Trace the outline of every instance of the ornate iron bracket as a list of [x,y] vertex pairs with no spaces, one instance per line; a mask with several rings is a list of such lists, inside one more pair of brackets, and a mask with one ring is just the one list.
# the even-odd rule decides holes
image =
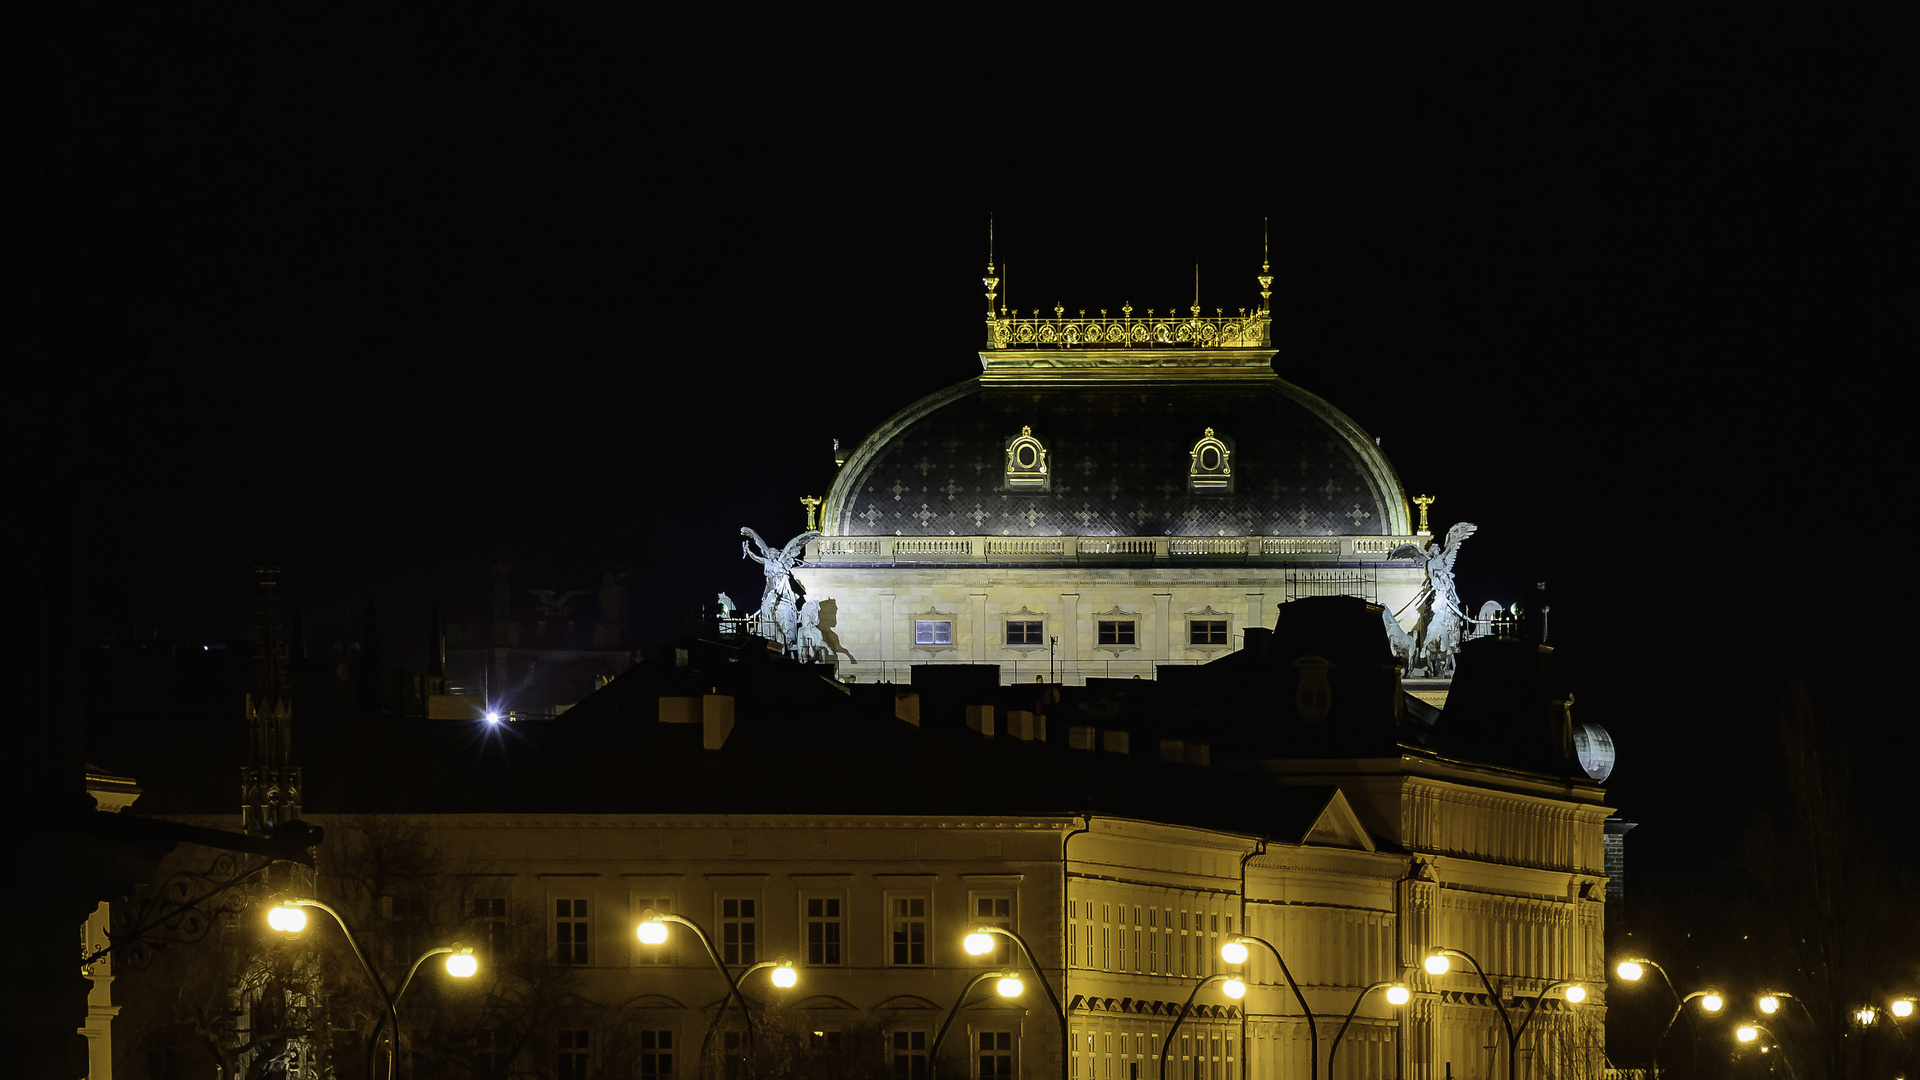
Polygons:
[[239,914],[248,905],[234,891],[264,873],[276,860],[262,858],[243,867],[237,855],[223,851],[205,870],[174,873],[159,887],[111,903],[106,946],[84,954],[81,961],[83,969],[111,953],[134,968],[146,968],[158,950],[203,939],[219,919]]

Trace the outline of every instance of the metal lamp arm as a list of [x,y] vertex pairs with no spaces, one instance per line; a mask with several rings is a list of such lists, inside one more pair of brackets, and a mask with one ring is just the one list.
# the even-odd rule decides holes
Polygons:
[[390,1042],[389,1059],[389,1080],[393,1080],[397,1069],[397,1044],[399,1027],[395,999],[369,963],[343,918],[336,909],[325,903],[314,899],[298,899],[291,901],[297,906],[314,908],[323,911],[335,920],[362,968],[380,993],[388,1011],[388,1017],[394,1029],[394,1036]]
[[1477,960],[1469,954],[1455,949],[1440,949],[1445,953],[1462,957],[1471,964],[1495,1006],[1509,1037],[1510,1046],[1517,1040],[1510,1018],[1499,993],[1493,987],[1490,980]]
[[[394,994],[393,1000],[396,1011],[398,1002],[404,999],[404,995],[418,971],[427,959],[435,955],[454,951],[451,947],[438,947],[423,954],[414,961],[398,992]],[[368,1041],[367,1065],[368,1075],[372,1076],[372,1055],[387,1018],[383,1016],[378,1019],[375,1028]]]
[[1263,938],[1242,935],[1239,940],[1256,942],[1262,945],[1271,953],[1287,981],[1299,1005],[1307,1024],[1310,1041],[1310,1077],[1317,1080],[1318,1052],[1317,1026],[1314,1015],[1299,986],[1278,950],[1272,943]]
[[989,933],[1002,935],[1010,938],[1019,945],[1040,982],[1055,1012],[1059,1014],[1061,1046],[1064,1064],[1069,1048],[1069,1020],[1065,1009],[1051,985],[1050,981],[1038,962],[1031,948],[1022,936],[1012,929],[991,925],[984,925],[980,928]]
[[1334,1064],[1338,1048],[1352,1020],[1357,1013],[1358,1008],[1368,994],[1382,987],[1392,985],[1392,980],[1372,983],[1360,991],[1341,1026],[1338,1030],[1330,1048],[1328,1060],[1328,1080],[1332,1080],[1335,1075]]
[[1574,980],[1556,980],[1540,990],[1530,1004],[1526,1014],[1519,1027],[1514,1033],[1513,1042],[1517,1045],[1534,1016],[1540,1005],[1551,991],[1558,987],[1571,984]]
[[[693,931],[705,949],[716,970],[721,976],[728,989],[727,994],[703,1038],[701,1053],[704,1058],[719,1019],[726,1009],[728,1001],[739,998],[736,981],[728,971],[704,930],[691,920],[671,913],[654,912],[652,917],[658,921],[682,925]],[[746,1022],[749,1041],[752,1037],[751,1016],[742,998],[741,1009]]]
[[938,1050],[959,1010],[973,990],[987,979],[1003,977],[1003,973],[997,970],[982,973],[973,977],[956,1000],[937,1032],[936,1037],[929,1051],[929,1080],[937,1080]]
[[1179,1027],[1189,1013],[1199,991],[1209,983],[1215,980],[1226,980],[1234,977],[1233,973],[1221,972],[1204,977],[1196,983],[1165,1039],[1160,1057],[1160,1077],[1164,1079],[1167,1074],[1167,1062],[1172,1041]]

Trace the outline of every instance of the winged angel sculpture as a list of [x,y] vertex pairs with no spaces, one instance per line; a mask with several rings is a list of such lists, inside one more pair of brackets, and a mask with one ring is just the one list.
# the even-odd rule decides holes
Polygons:
[[[799,562],[807,544],[823,534],[810,530],[799,534],[779,549],[772,549],[753,529],[742,527],[742,558],[750,558],[762,565],[765,577],[756,633],[792,650],[801,643],[803,589],[790,571]],[[759,555],[753,552],[750,544],[759,548]]]
[[1422,562],[1426,578],[1417,596],[1406,606],[1415,609],[1416,622],[1410,631],[1401,628],[1396,613],[1384,614],[1389,638],[1406,665],[1406,673],[1437,677],[1452,677],[1456,653],[1476,620],[1464,613],[1456,591],[1453,568],[1463,542],[1477,531],[1477,525],[1463,522],[1451,526],[1442,543],[1400,545],[1391,552],[1389,559],[1416,559]]

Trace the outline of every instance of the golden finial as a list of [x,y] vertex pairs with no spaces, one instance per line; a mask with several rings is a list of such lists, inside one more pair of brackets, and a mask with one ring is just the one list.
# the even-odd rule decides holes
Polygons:
[[[1000,280],[996,275],[993,250],[993,219],[990,213],[989,224],[989,259],[983,283],[986,289],[987,305],[987,317],[990,322],[995,318],[996,309],[995,300]],[[992,342],[992,335],[990,334],[990,345]]]
[[806,511],[806,530],[811,531],[817,530],[817,510],[823,500],[819,497],[805,496],[799,499]]
[[1195,271],[1194,300],[1191,309],[1192,314],[1196,319],[1200,314],[1201,308],[1199,302],[1199,265],[1196,260]]
[[1262,311],[1269,310],[1270,306],[1269,302],[1273,277],[1270,272],[1269,245],[1269,226],[1268,219],[1263,218],[1263,257],[1261,273],[1256,277],[1261,289]]
[[1412,500],[1419,508],[1420,514],[1417,531],[1418,536],[1431,536],[1428,517],[1428,509],[1435,501],[1434,497],[1427,495],[1419,495]]

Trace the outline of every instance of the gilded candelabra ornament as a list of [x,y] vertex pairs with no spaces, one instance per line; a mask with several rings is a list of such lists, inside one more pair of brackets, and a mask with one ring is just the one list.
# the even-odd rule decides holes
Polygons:
[[806,511],[806,530],[811,531],[818,529],[818,522],[817,511],[823,500],[819,497],[809,496],[804,496],[799,499]]
[[1424,536],[1431,536],[1428,517],[1428,509],[1435,501],[1434,497],[1427,495],[1418,495],[1411,500],[1419,507],[1420,514],[1417,531],[1417,535]]

